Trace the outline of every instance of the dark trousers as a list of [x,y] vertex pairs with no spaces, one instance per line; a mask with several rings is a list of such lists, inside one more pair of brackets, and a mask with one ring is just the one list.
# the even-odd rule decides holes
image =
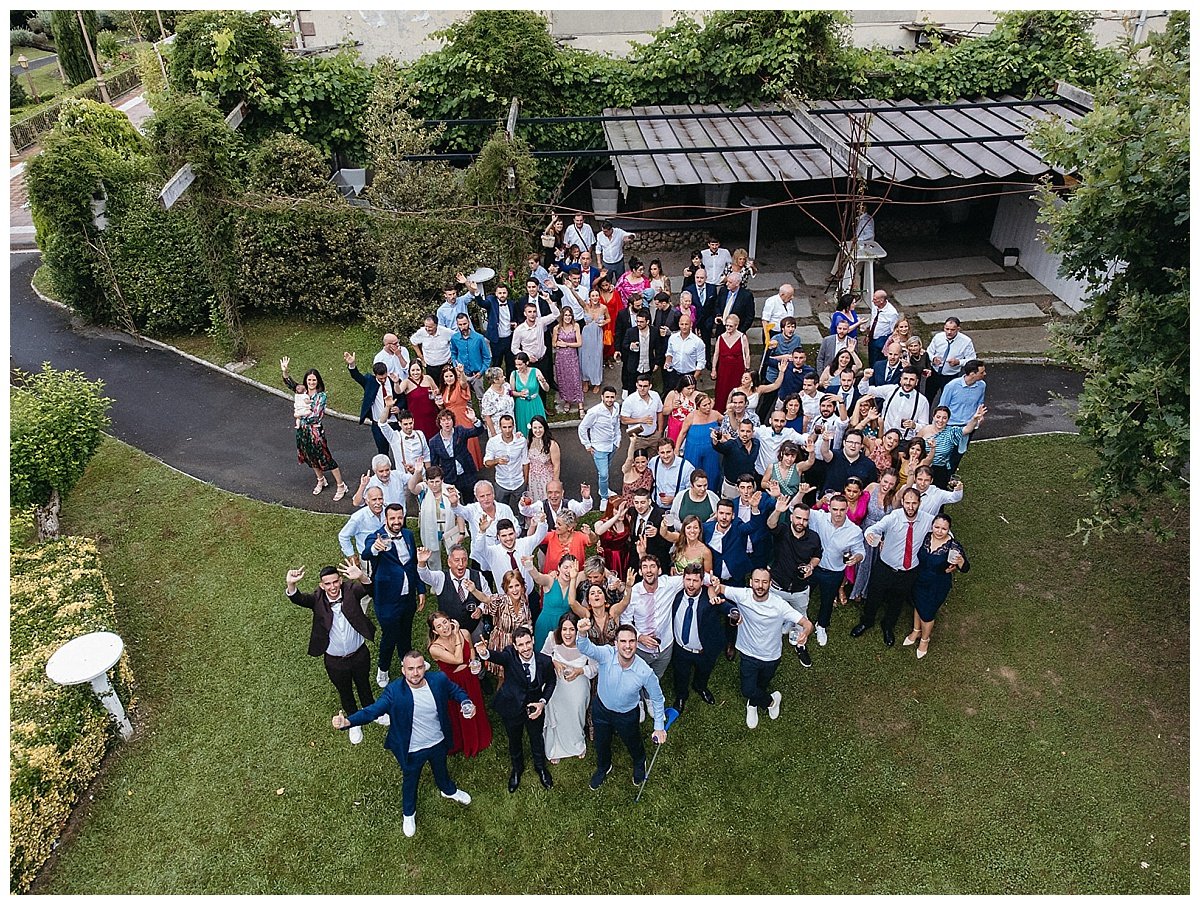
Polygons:
[[[621,381],[623,390],[627,391],[628,395],[633,395],[636,391],[636,384],[638,373],[637,368],[631,369],[623,367]],[[639,353],[631,351],[629,354],[636,355]]]
[[518,722],[503,721],[508,738],[510,758],[513,771],[520,773],[524,770],[524,755],[523,734],[528,736],[532,763],[535,769],[543,769],[546,765],[544,741],[543,737],[545,717],[544,713],[535,720],[523,718]]
[[870,360],[872,363],[880,360],[884,358],[883,350],[890,335],[876,339],[871,339],[870,344]]
[[952,473],[952,468],[948,466],[933,464],[931,466],[933,484],[941,489],[948,489],[949,478]]
[[665,398],[666,394],[678,388],[682,376],[677,372],[671,369],[664,367],[662,371],[662,378],[663,398]]
[[389,444],[383,435],[377,424],[372,421],[370,424],[370,428],[378,453],[391,457],[391,452]]
[[451,482],[459,492],[460,496],[460,501],[464,506],[475,501],[474,492],[475,483],[480,479],[477,472],[469,476],[458,475],[456,479]]
[[910,601],[912,589],[917,575],[915,550],[913,560],[914,568],[905,571],[894,569],[880,559],[873,566],[861,622],[868,626],[874,626],[877,609],[883,605],[882,628],[894,631],[902,606]]
[[[338,693],[341,707],[346,714],[353,713],[374,703],[374,697],[370,686],[369,667],[370,657],[368,647],[364,644],[351,654],[343,657],[324,654],[324,664],[328,676]],[[357,688],[359,704],[355,703],[354,689]]]
[[929,402],[931,410],[934,406],[936,398],[943,388],[952,380],[961,375],[958,374],[950,375],[943,375],[934,370],[925,379],[924,394]]
[[813,573],[812,580],[820,593],[820,603],[817,620],[817,625],[828,629],[838,590],[844,578],[845,570],[835,571],[817,567]]
[[524,493],[526,488],[524,484],[518,488],[512,489],[502,487],[498,482],[494,482],[495,499],[497,503],[502,503],[509,506],[515,513],[519,513],[519,506],[521,498]]
[[398,649],[401,657],[412,648],[412,632],[415,613],[415,603],[411,597],[399,608],[394,618],[386,620],[379,618],[381,633],[379,648],[379,670],[389,671],[393,655]]
[[506,374],[510,374],[515,368],[515,361],[511,348],[511,335],[490,342],[492,366],[504,368]]
[[759,707],[767,706],[772,702],[768,689],[770,683],[780,664],[780,660],[770,661],[762,661],[741,653],[739,670],[742,696],[746,698],[749,704]]
[[426,762],[430,765],[436,783],[441,792],[447,795],[452,795],[457,792],[458,788],[448,773],[447,762],[448,740],[444,739],[435,745],[409,754],[407,767],[401,764],[403,773],[402,792],[403,812],[404,816],[415,816],[417,793],[420,775]]
[[634,769],[634,779],[640,783],[645,775],[646,757],[644,745],[639,732],[639,724],[636,707],[626,712],[616,712],[608,709],[597,696],[593,702],[592,711],[594,731],[594,740],[597,753],[597,777],[603,777],[611,767],[612,762],[611,753],[613,732],[618,735],[630,754]]
[[676,698],[686,702],[689,696],[689,685],[697,691],[707,690],[709,678],[715,667],[719,651],[711,653],[703,651],[699,654],[693,653],[676,644],[673,656],[674,685]]

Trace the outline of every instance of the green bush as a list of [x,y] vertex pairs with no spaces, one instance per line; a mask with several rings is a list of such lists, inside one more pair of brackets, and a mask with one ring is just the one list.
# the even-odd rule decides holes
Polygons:
[[14,110],[24,105],[29,99],[24,89],[16,75],[10,72],[10,109]]
[[13,28],[10,32],[10,45],[12,48],[23,47],[37,47],[39,42],[37,35],[33,32],[25,28]]
[[98,56],[110,63],[115,62],[120,56],[122,45],[119,37],[114,31],[104,30],[95,37],[95,49]]
[[[35,548],[13,552],[10,562],[10,893],[25,893],[52,851],[74,807],[91,784],[107,751],[119,740],[117,726],[87,686],[63,687],[51,682],[44,672],[47,659],[65,642],[88,632],[118,629],[113,593],[104,573],[94,540],[69,536]],[[132,705],[133,676],[126,656],[113,671],[113,684],[123,704]]]

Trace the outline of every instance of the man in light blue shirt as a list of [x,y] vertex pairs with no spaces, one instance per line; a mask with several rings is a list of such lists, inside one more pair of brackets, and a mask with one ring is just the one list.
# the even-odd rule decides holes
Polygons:
[[612,768],[611,757],[612,734],[616,731],[628,750],[633,764],[633,784],[641,786],[646,774],[646,752],[639,732],[638,705],[643,688],[648,694],[653,715],[653,739],[658,745],[665,742],[665,702],[657,677],[651,667],[637,656],[637,631],[632,625],[622,625],[618,630],[614,647],[594,645],[586,636],[592,624],[589,618],[578,620],[578,650],[599,664],[597,696],[593,705],[594,740],[597,753],[597,768],[589,783],[591,790],[598,790]]
[[472,297],[469,293],[458,296],[456,287],[448,283],[443,289],[443,303],[436,309],[436,317],[438,324],[451,330],[455,329],[457,315],[467,314],[468,304]]
[[482,375],[492,365],[491,345],[483,335],[474,330],[468,314],[462,313],[457,315],[454,335],[451,339],[451,361],[456,366],[461,366],[465,378],[470,381],[477,399],[481,399],[486,389],[483,384]]
[[604,386],[601,395],[602,402],[588,410],[577,429],[580,443],[593,458],[598,477],[598,507],[602,508],[603,502],[612,494],[609,489],[609,475],[612,456],[621,443],[620,422],[620,409],[616,406],[617,392],[612,386]]
[[384,506],[384,494],[379,486],[370,486],[365,493],[366,504],[352,515],[338,534],[339,545],[344,556],[352,560],[356,565],[360,564],[358,553],[365,549],[366,538],[384,526],[383,512]]
[[[970,421],[984,402],[986,391],[986,367],[982,361],[973,358],[962,365],[962,375],[949,381],[943,388],[940,404],[950,410],[949,426],[962,427]],[[966,451],[965,444],[961,450],[957,448],[951,452],[949,463],[949,471],[954,472]]]

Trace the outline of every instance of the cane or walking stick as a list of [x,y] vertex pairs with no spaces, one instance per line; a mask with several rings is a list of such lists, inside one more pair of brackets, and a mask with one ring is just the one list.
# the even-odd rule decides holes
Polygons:
[[[635,804],[640,800],[641,796],[652,770],[658,754],[663,745],[657,744],[643,780],[639,787],[638,793],[635,799]],[[679,711],[673,708],[666,708],[665,713],[664,728],[664,732],[668,731],[673,723],[680,715]]]

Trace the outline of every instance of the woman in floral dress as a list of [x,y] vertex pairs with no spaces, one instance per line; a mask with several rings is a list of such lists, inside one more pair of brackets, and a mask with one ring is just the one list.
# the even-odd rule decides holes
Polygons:
[[[310,398],[310,410],[308,415],[298,418],[295,433],[299,463],[313,469],[317,479],[313,494],[318,496],[328,484],[323,472],[331,471],[337,483],[334,500],[338,501],[344,497],[348,489],[342,478],[339,466],[330,453],[322,422],[327,404],[327,395],[320,373],[315,369],[310,369],[302,376]],[[284,383],[294,394],[299,386],[288,374],[290,359],[284,356],[280,362]]]
[[572,308],[564,305],[559,320],[552,333],[554,375],[557,387],[556,408],[561,413],[569,405],[576,405],[580,418],[584,415],[583,402],[583,394],[580,353],[583,343],[582,333]]
[[533,416],[529,425],[527,453],[529,464],[527,481],[528,485],[527,494],[534,501],[546,500],[546,487],[550,481],[559,479],[561,450],[557,441],[552,437],[547,420],[541,416]]

